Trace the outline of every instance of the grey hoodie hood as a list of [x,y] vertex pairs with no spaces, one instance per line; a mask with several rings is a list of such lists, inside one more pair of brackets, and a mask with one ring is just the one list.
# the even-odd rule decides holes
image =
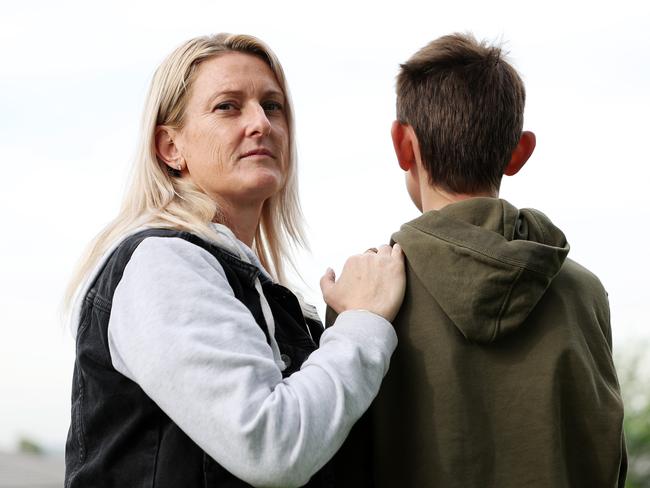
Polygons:
[[531,209],[518,209],[503,200],[492,198],[474,198],[449,205],[438,211],[431,211],[404,225],[393,237],[402,247],[410,267],[428,292],[468,340],[483,343],[491,342],[519,327],[544,294],[561,267],[569,251],[569,246],[563,233],[541,212]]

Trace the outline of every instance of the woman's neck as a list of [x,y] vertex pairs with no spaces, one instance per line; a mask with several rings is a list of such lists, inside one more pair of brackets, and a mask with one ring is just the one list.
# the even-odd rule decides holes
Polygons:
[[227,226],[234,234],[238,239],[251,248],[258,228],[262,208],[262,204],[246,206],[236,205],[230,205],[225,202],[219,202],[220,214],[215,217],[215,222],[221,223]]

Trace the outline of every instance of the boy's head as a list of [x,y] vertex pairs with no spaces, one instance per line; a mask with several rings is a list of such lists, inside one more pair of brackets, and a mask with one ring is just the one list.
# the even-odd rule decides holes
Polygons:
[[429,185],[438,187],[450,193],[463,194],[497,193],[503,174],[507,173],[513,152],[518,146],[522,132],[525,91],[522,80],[512,66],[506,62],[499,48],[477,42],[471,35],[453,34],[436,39],[424,47],[403,64],[397,79],[397,117],[399,125],[412,127],[417,139],[422,165],[427,174]]

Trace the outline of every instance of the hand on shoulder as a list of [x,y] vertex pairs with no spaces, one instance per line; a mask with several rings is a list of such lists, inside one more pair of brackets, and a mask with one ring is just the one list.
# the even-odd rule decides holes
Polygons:
[[375,251],[351,256],[346,262],[338,280],[333,270],[328,269],[320,281],[321,288],[325,302],[339,314],[347,310],[367,310],[383,317],[389,321],[393,320],[399,310],[404,296],[405,286],[405,274],[403,253],[398,243],[392,246],[384,245]]

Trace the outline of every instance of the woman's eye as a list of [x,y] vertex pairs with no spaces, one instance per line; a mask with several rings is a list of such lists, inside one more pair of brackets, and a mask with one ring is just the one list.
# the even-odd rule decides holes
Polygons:
[[270,101],[271,102],[266,102],[262,104],[263,108],[264,108],[265,112],[272,112],[281,111],[283,107],[281,106],[283,105],[278,102],[274,102]]
[[236,109],[235,105],[231,102],[224,102],[216,105],[214,110],[225,111],[230,111]]

